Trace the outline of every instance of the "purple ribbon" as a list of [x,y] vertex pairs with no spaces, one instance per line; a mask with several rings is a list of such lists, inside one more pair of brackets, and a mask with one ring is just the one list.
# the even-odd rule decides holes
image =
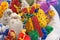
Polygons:
[[58,0],[52,0],[47,2],[52,5],[53,5],[53,6],[58,4]]
[[3,0],[0,0],[0,5],[2,1]]
[[47,11],[50,10],[50,5],[47,3],[42,3],[40,7],[43,11],[44,10],[45,13],[49,12]]
[[50,10],[50,5],[54,5],[53,6],[57,4],[58,2],[58,0],[49,0],[46,2],[37,2],[39,1],[35,2],[41,5],[40,7],[43,11],[44,9],[45,14],[46,13]]

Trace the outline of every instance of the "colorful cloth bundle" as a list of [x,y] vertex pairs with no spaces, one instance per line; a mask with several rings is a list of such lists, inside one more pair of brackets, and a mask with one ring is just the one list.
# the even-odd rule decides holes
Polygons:
[[[7,0],[7,3],[5,0],[4,2],[0,1],[2,2],[0,6],[0,23],[3,23],[1,24],[0,25],[1,26],[0,29],[1,27],[0,34],[0,39],[3,40],[58,40],[60,35],[59,32],[60,34],[59,28],[60,30],[59,23],[59,18],[58,13],[54,8],[54,7],[52,6],[57,4],[57,0],[50,0],[52,1],[47,0],[47,3],[46,0],[35,0],[31,0],[31,3],[27,0],[22,1],[22,0],[21,1],[17,0]],[[34,2],[36,1],[36,3]],[[7,27],[8,25],[8,29]],[[3,29],[3,33],[2,31]]]

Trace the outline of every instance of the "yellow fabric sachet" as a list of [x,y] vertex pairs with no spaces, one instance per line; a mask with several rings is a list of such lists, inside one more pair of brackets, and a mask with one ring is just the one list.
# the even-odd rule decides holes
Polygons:
[[31,18],[30,18],[28,22],[26,24],[26,31],[29,32],[32,30],[34,30],[34,29]]
[[39,9],[37,15],[38,20],[41,27],[44,28],[46,27],[47,23],[48,23],[46,19],[48,17],[44,14],[46,13],[41,9]]
[[0,19],[3,15],[2,8],[0,5]]
[[5,1],[1,3],[2,9],[4,11],[9,7],[8,2],[5,2]]
[[0,18],[2,18],[3,14],[3,12],[7,9],[9,5],[8,6],[8,2],[2,2],[0,6]]

